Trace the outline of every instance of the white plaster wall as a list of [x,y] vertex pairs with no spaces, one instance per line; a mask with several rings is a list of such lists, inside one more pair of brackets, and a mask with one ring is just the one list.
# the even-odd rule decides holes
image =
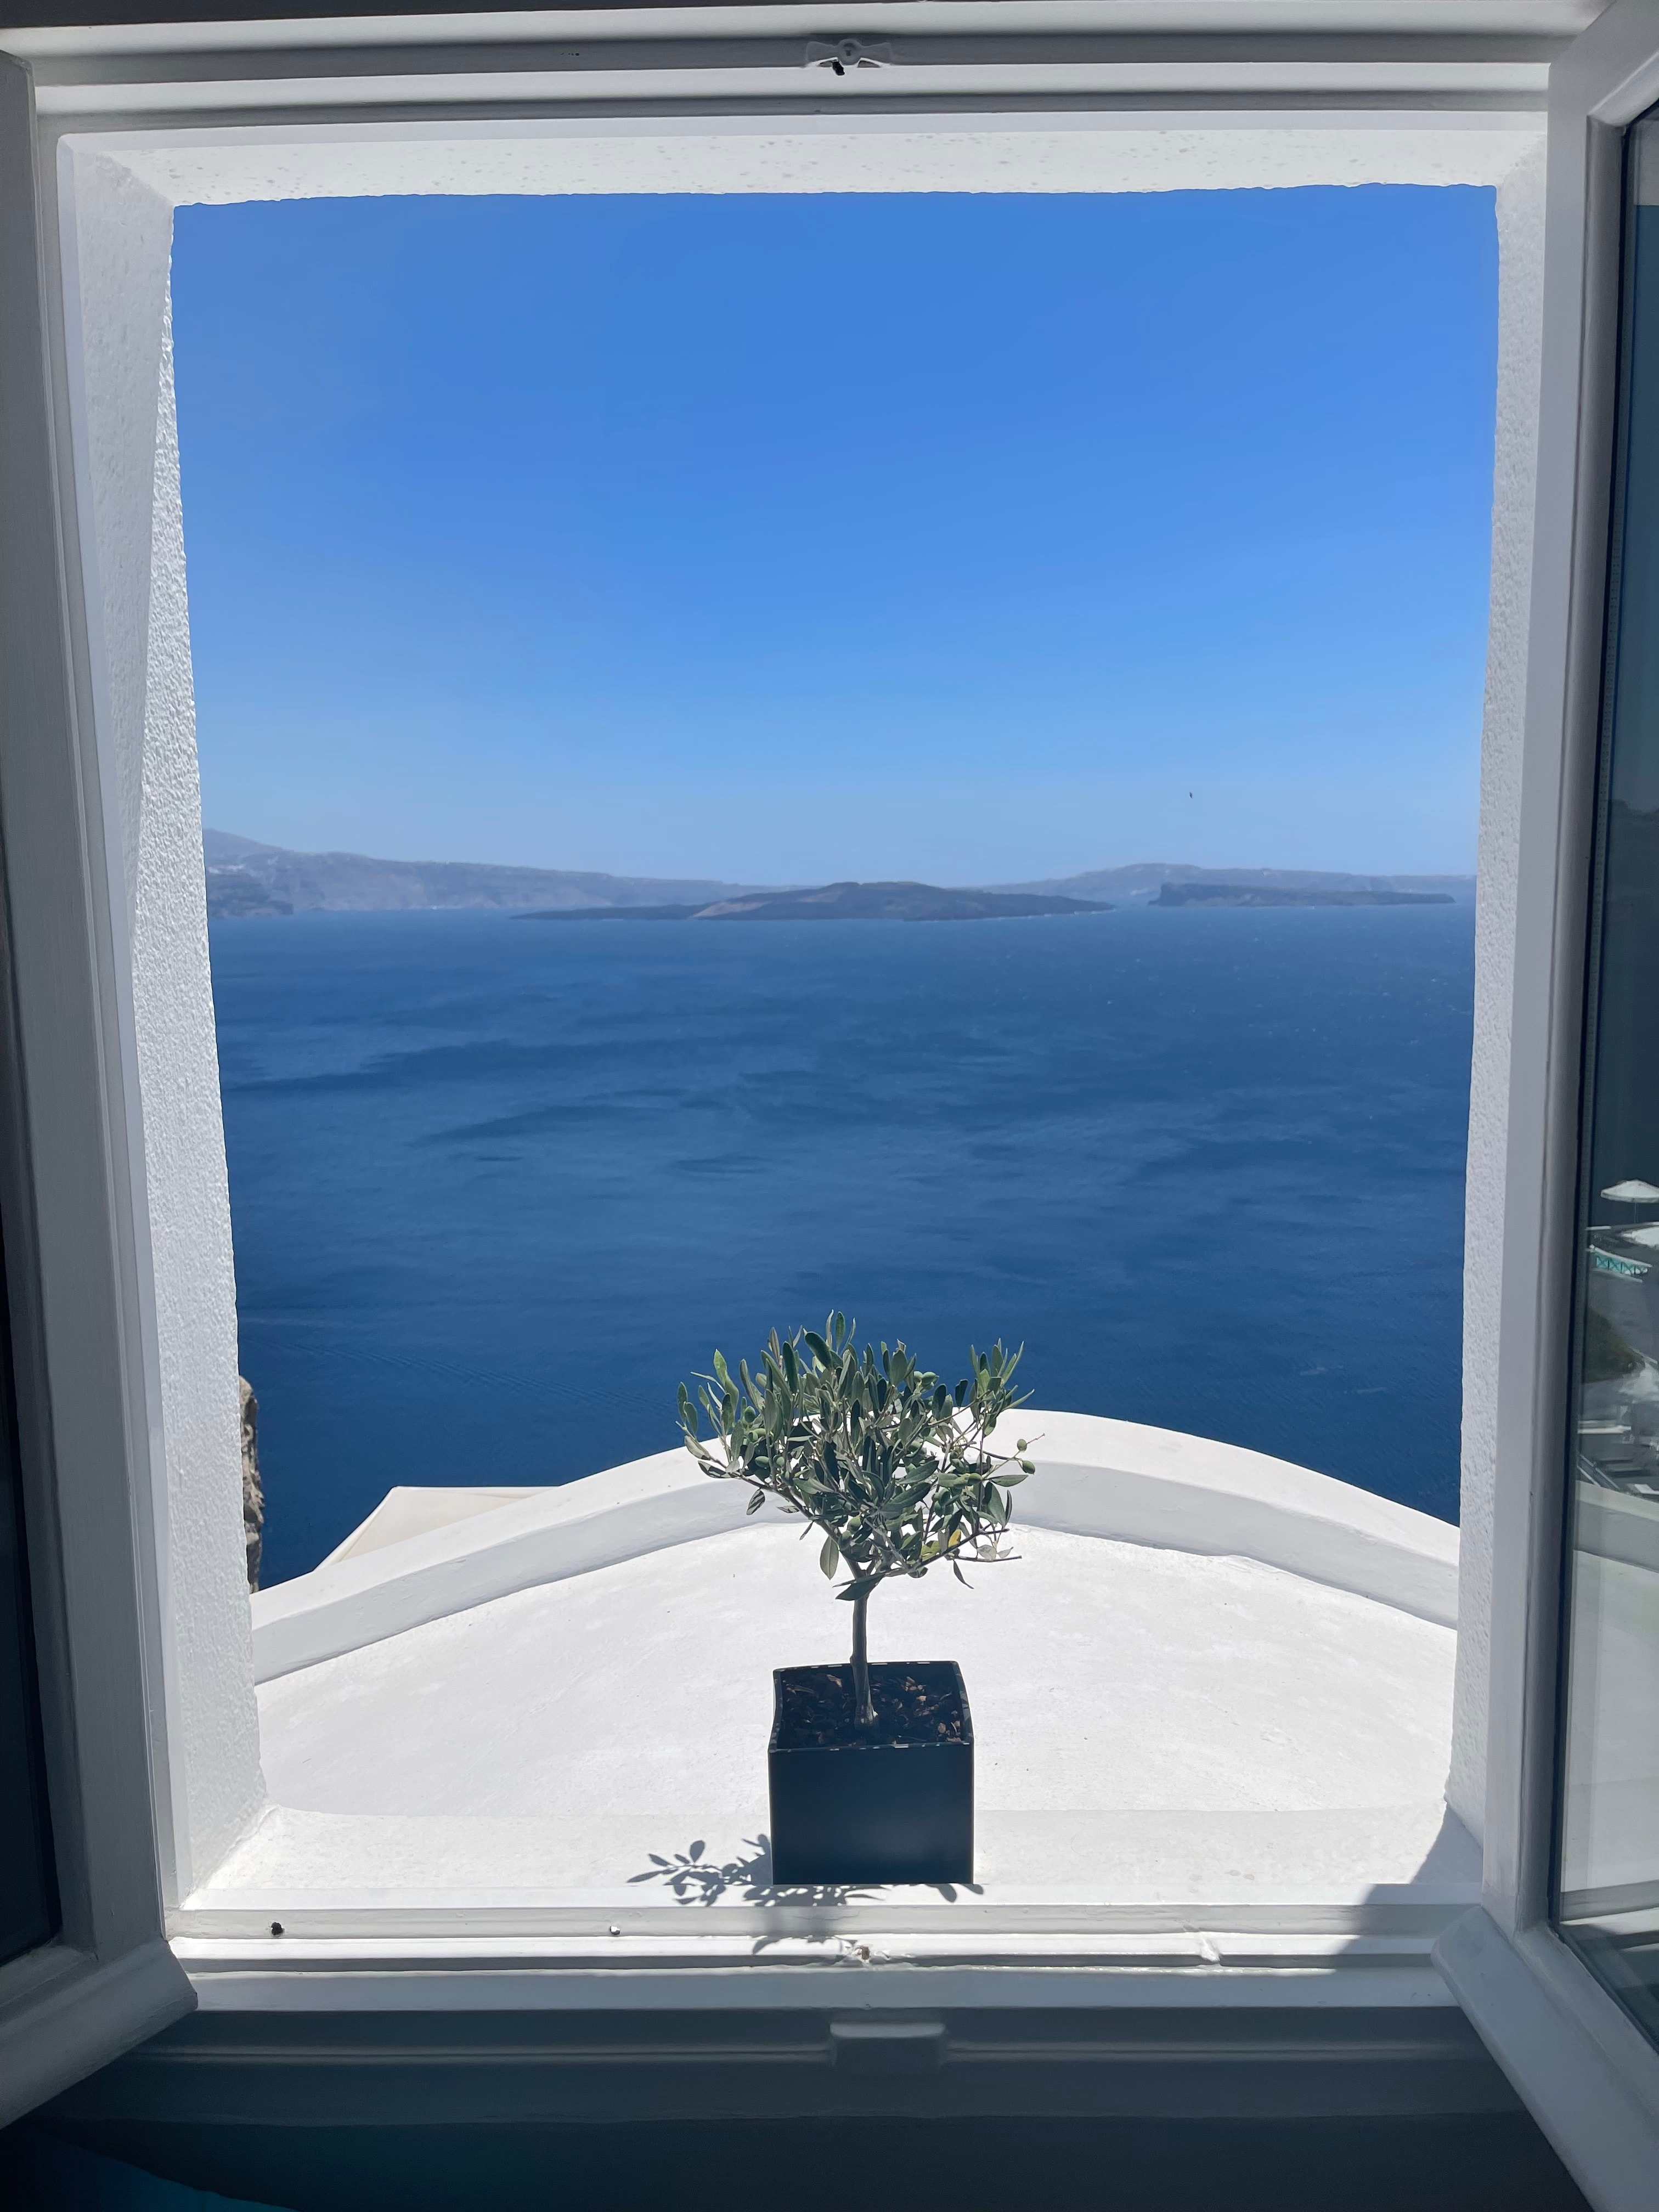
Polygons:
[[960,116],[899,114],[614,118],[478,123],[208,127],[164,137],[122,131],[95,141],[176,204],[353,195],[850,191],[1136,192],[1381,184],[1497,185],[1540,138],[1539,118],[1510,113],[1419,112],[1362,127],[1304,114],[1243,112],[1162,117],[1155,128],[1134,112],[1018,113],[968,125]]
[[181,1885],[195,1865],[213,1866],[257,1811],[263,1795],[250,1681],[252,1629],[246,1577],[234,1273],[207,934],[169,301],[166,319],[158,398],[150,609],[132,959],[147,1187],[166,1200],[149,1208],[165,1454],[172,1621],[185,1757],[204,1786],[191,1787]]
[[1495,446],[1490,629],[1483,730],[1478,873],[1474,1023],[1466,1197],[1458,1664],[1448,1802],[1475,1836],[1483,1833],[1492,1589],[1492,1522],[1497,1456],[1498,1354],[1522,757],[1542,328],[1545,160],[1540,142],[1497,190],[1499,251],[1498,378]]
[[115,161],[85,155],[75,164],[77,206],[82,214],[73,239],[76,278],[73,299],[81,365],[82,495],[94,526],[84,533],[89,569],[88,612],[100,746],[116,798],[124,920],[130,930],[136,910],[147,673],[158,392],[161,384],[172,227],[171,203]]
[[159,1633],[173,1826],[171,1880],[185,1894],[235,1842],[263,1803],[242,1534],[234,1282],[207,939],[168,289],[172,207],[114,163],[94,160],[75,176],[81,476],[95,526],[96,602],[92,643],[100,746],[118,801],[109,842],[131,984],[131,1037],[142,1121],[144,1217],[138,1242],[149,1258],[134,1316],[145,1370],[151,1488],[161,1574]]

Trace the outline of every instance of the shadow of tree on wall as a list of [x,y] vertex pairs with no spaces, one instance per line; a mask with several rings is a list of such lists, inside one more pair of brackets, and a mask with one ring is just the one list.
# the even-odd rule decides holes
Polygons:
[[[744,1903],[774,1906],[833,1908],[863,1900],[875,1900],[886,1893],[881,1885],[776,1885],[773,1879],[769,1837],[764,1832],[743,1842],[746,1854],[720,1861],[708,1855],[706,1839],[694,1839],[686,1848],[666,1856],[649,1851],[650,1866],[628,1878],[631,1886],[659,1882],[681,1904],[711,1906],[732,1895]],[[953,1902],[963,1889],[977,1895],[978,1885],[927,1885],[946,1901]]]

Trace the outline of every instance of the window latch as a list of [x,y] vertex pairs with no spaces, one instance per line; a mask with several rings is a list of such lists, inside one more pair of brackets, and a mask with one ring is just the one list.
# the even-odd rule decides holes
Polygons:
[[833,40],[811,40],[806,46],[805,66],[827,68],[839,77],[858,68],[890,66],[892,58],[890,44],[886,41],[867,41],[850,36]]

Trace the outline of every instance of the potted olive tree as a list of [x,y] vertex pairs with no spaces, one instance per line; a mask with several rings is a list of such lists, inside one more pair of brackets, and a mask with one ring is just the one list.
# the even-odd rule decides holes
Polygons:
[[[859,1348],[842,1315],[832,1316],[821,1333],[772,1334],[755,1373],[742,1361],[735,1379],[719,1351],[696,1397],[682,1384],[678,1409],[688,1449],[708,1475],[749,1485],[752,1513],[769,1498],[823,1533],[818,1564],[826,1577],[848,1577],[836,1595],[853,1607],[849,1665],[777,1668],[769,1757],[774,1880],[785,1884],[969,1881],[973,1869],[973,1733],[965,1689],[956,1662],[869,1662],[866,1620],[870,1596],[891,1575],[919,1578],[943,1561],[962,1579],[963,1564],[1005,1559],[1013,1487],[1033,1470],[1021,1438],[1013,1455],[995,1452],[988,1439],[1000,1417],[1024,1401],[1012,1388],[1019,1352],[970,1352],[971,1375],[951,1388],[915,1363],[902,1343]],[[702,1436],[699,1405],[714,1434]]]

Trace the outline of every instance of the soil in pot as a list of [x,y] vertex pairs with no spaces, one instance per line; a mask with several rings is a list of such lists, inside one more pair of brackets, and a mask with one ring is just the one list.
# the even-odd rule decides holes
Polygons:
[[774,1881],[780,1885],[831,1886],[967,1881],[973,1872],[973,1730],[965,1691],[955,1662],[875,1663],[870,1669],[876,1724],[861,1729],[854,1723],[851,1666],[778,1669],[775,1674],[775,1718],[769,1755]]

